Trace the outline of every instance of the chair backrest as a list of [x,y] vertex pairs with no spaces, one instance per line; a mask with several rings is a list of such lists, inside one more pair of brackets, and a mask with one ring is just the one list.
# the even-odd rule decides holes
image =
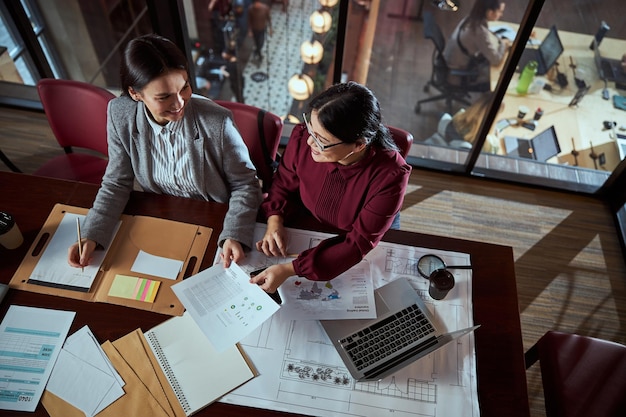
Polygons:
[[395,127],[387,126],[391,134],[394,141],[398,147],[401,155],[405,159],[406,159],[414,139],[412,134],[405,130]]
[[442,54],[445,48],[446,40],[432,13],[430,12],[423,12],[423,33],[425,38],[430,39],[433,43],[435,47],[436,52]]
[[71,147],[78,147],[96,151],[106,156],[108,155],[106,122],[107,124],[107,106],[109,101],[115,97],[112,93],[102,88],[80,81],[45,78],[40,80],[37,84],[38,93],[51,128],[58,142],[67,152],[71,152]]
[[539,359],[544,392],[546,413],[548,417],[584,416],[605,417],[626,415],[626,346],[613,342],[592,337],[548,330],[525,354],[526,369]]
[[432,58],[432,70],[431,81],[435,86],[442,87],[446,87],[448,84],[448,76],[449,70],[443,54],[445,48],[446,40],[432,13],[426,11],[423,15],[424,26],[423,31],[425,39],[429,39],[434,43],[434,48]]
[[217,100],[215,100],[216,103],[230,110],[233,114],[235,124],[242,136],[249,150],[251,159],[257,170],[257,175],[262,182],[262,187],[264,192],[268,191],[271,184],[274,172],[274,164],[279,146],[283,125],[283,120],[278,116],[257,107],[237,102]]

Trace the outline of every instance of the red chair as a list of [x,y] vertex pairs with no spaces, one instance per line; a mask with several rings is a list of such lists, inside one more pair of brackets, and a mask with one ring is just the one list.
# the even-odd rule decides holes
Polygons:
[[[116,96],[104,89],[87,83],[72,80],[50,79],[41,79],[36,86],[45,112],[51,128],[59,145],[64,148],[65,154],[54,158],[35,171],[35,175],[100,184],[108,162],[107,157],[108,153],[106,124],[107,120],[107,106],[109,101]],[[74,152],[75,148],[80,148],[92,152]]]
[[603,417],[626,416],[626,346],[609,341],[590,337],[553,331],[547,331],[525,355],[527,369],[538,360],[540,364],[547,417],[589,417]]
[[395,127],[387,126],[391,133],[393,139],[399,149],[400,153],[405,160],[412,146],[413,140],[413,135],[409,132],[405,130]]
[[257,171],[257,176],[262,182],[262,189],[264,193],[267,193],[271,185],[276,165],[276,158],[280,141],[283,125],[283,120],[278,116],[257,107],[237,102],[218,100],[213,100],[218,104],[230,110],[233,114],[234,121],[237,128],[241,134],[249,150],[250,157]]

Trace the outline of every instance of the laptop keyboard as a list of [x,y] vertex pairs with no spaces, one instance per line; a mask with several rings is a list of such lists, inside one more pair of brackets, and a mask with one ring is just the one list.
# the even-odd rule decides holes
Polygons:
[[358,370],[362,370],[382,360],[395,354],[402,349],[414,344],[418,340],[434,335],[435,330],[418,306],[414,304],[387,318],[375,323],[371,326],[341,340],[341,344],[352,360]]

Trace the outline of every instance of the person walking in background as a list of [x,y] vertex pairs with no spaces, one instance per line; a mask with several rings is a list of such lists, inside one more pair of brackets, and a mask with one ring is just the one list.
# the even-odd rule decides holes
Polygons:
[[253,36],[255,48],[253,54],[253,58],[259,62],[263,59],[262,53],[261,52],[265,42],[266,31],[271,37],[273,33],[271,18],[271,8],[260,0],[255,0],[248,8],[248,25],[249,33]]
[[212,34],[212,46],[214,50],[219,51],[226,49],[226,43],[224,39],[224,34],[223,32],[226,21],[231,10],[232,9],[231,0],[210,0],[208,6],[208,10],[210,14],[210,19]]
[[267,197],[261,206],[261,214],[267,218],[266,234],[255,246],[267,256],[286,256],[288,250],[283,223],[302,215],[313,215],[319,222],[342,231],[336,236],[322,241],[315,247],[302,252],[291,262],[273,265],[251,279],[271,294],[290,276],[297,275],[315,281],[329,281],[360,262],[378,243],[397,217],[401,208],[411,169],[399,153],[388,129],[383,123],[378,101],[368,88],[355,82],[334,85],[314,98],[309,105],[311,111],[302,124],[294,127]]
[[[107,132],[109,155],[108,165],[99,191],[82,227],[82,240],[68,248],[68,263],[74,267],[86,267],[96,246],[107,247],[135,183],[143,191],[224,203],[229,205],[218,242],[222,249],[224,266],[228,267],[231,261],[239,261],[245,257],[244,247],[252,248],[253,228],[261,198],[260,186],[245,143],[236,128],[230,111],[205,98],[193,97],[189,79],[189,71],[186,57],[174,43],[158,35],[146,35],[129,41],[123,55],[120,73],[122,95],[110,101],[107,113]],[[82,256],[77,248],[81,244]]]

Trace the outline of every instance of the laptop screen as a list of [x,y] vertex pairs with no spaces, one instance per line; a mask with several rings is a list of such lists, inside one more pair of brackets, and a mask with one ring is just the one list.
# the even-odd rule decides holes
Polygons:
[[553,25],[550,30],[546,37],[542,42],[539,48],[546,69],[550,68],[554,65],[561,54],[563,53],[564,49],[560,39],[555,25]]
[[532,139],[532,146],[534,154],[534,158],[538,161],[544,162],[561,152],[554,126],[551,127],[540,133],[536,137]]
[[594,61],[597,69],[598,75],[600,79],[604,79],[606,76],[603,71],[602,66],[602,57],[601,57],[597,41],[594,36],[592,43],[594,54]]

